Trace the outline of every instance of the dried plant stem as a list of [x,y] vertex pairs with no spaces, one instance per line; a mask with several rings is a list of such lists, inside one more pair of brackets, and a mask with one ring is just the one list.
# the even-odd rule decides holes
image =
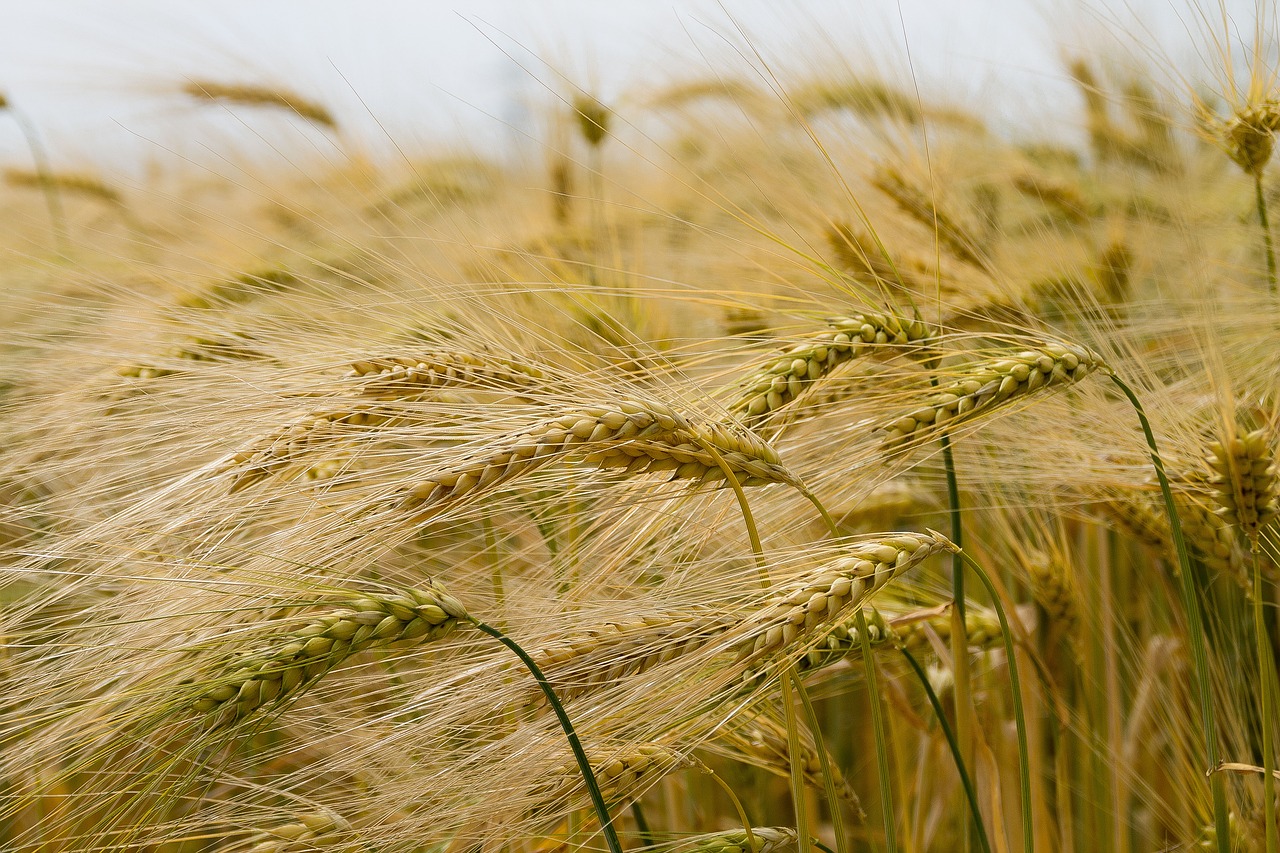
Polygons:
[[975,573],[986,588],[1001,624],[1010,676],[1010,680],[1018,742],[1022,816],[1023,846],[1024,853],[1031,853],[1034,849],[1034,825],[1031,798],[1029,753],[1027,729],[1022,697],[1021,685],[1011,630],[997,589],[984,569],[965,553],[961,552],[962,559]]
[[987,836],[976,794],[955,734],[952,730],[940,701],[921,666],[908,649],[904,647],[900,649],[922,685],[937,718],[956,764],[974,823],[974,830],[983,853],[991,853],[990,843]]
[[[1265,198],[1262,183],[1262,172],[1258,170],[1255,174],[1255,189],[1256,203],[1260,224],[1263,234],[1268,276],[1269,292],[1274,297],[1278,292],[1276,262],[1272,239],[1269,228]],[[1270,831],[1267,838],[1271,838]],[[1274,821],[1271,825],[1274,830]]]
[[1266,853],[1276,853],[1278,844],[1275,797],[1276,793],[1274,741],[1273,737],[1274,709],[1272,687],[1275,668],[1263,614],[1263,582],[1260,553],[1255,539],[1253,550],[1253,600],[1252,605],[1256,647],[1259,670],[1259,689],[1261,698],[1262,759],[1263,763],[1265,846]]
[[[1109,376],[1129,400],[1139,418],[1161,489],[1178,560],[1183,605],[1186,615],[1199,701],[1207,765],[1210,770],[1219,763],[1217,725],[1214,711],[1202,613],[1196,594],[1189,555],[1170,487],[1152,430],[1141,403],[1130,387],[1114,372]],[[1210,779],[1218,853],[1230,853],[1230,835],[1225,783],[1220,774],[1214,774]]]
[[474,627],[492,637],[514,652],[534,677],[552,708],[565,734],[581,772],[594,808],[600,821],[602,831],[611,853],[623,853],[620,841],[614,828],[596,778],[581,743],[567,714],[546,677],[534,661],[520,646],[497,629],[478,620],[468,617]]

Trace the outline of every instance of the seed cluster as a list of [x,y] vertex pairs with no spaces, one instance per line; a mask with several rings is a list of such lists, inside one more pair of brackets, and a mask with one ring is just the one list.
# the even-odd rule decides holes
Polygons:
[[752,621],[752,639],[744,652],[752,657],[780,652],[801,637],[840,619],[846,608],[860,604],[896,577],[934,554],[955,547],[944,537],[935,533],[925,534],[900,534],[850,547],[848,555],[826,566],[788,592],[775,598]]
[[192,701],[193,710],[209,715],[213,728],[240,722],[264,707],[285,700],[356,653],[372,647],[407,640],[429,642],[447,635],[466,614],[463,605],[433,580],[422,588],[407,590],[397,595],[370,594],[344,602],[341,606],[266,644],[262,649],[241,655],[228,662],[225,674],[219,676]]
[[543,373],[535,367],[484,353],[457,351],[439,351],[420,355],[371,358],[354,361],[346,377],[360,381],[363,395],[385,399],[401,399],[405,396],[448,387],[492,388],[517,390],[532,387],[542,379]]
[[683,853],[779,853],[795,846],[797,839],[797,834],[793,829],[781,827],[756,827],[751,830],[751,839],[744,830],[733,830],[701,836],[688,845],[678,848]]
[[870,347],[924,340],[930,336],[930,330],[922,321],[905,319],[889,315],[860,314],[829,320],[830,329],[813,335],[777,356],[750,376],[745,382],[745,390],[730,409],[753,421],[763,421],[794,401],[808,385],[824,377],[836,367],[861,355]]
[[1219,507],[1215,513],[1227,523],[1236,526],[1252,541],[1256,541],[1262,529],[1280,514],[1280,492],[1277,488],[1277,467],[1275,453],[1268,440],[1268,431],[1260,429],[1225,442],[1216,441],[1211,443],[1207,462],[1214,472],[1210,480]]
[[[677,769],[694,765],[694,761],[657,744],[640,744],[604,759],[591,758],[591,765],[602,795],[607,802],[620,803],[639,793],[642,782],[655,780]],[[577,763],[566,763],[552,771],[547,781],[536,790],[536,801],[551,804],[577,793],[586,792]]]
[[1104,364],[1100,357],[1082,346],[1045,345],[1037,351],[1027,350],[1015,355],[968,365],[962,376],[941,387],[930,399],[928,404],[894,420],[886,429],[885,448],[891,450],[910,446],[935,436],[941,428],[955,426],[991,411],[1003,404],[1046,388],[1071,384],[1079,381]]
[[338,814],[326,809],[322,811],[303,816],[298,821],[280,826],[263,832],[258,835],[259,840],[249,849],[247,853],[305,853],[326,848],[336,840],[336,836],[350,831],[350,824]]
[[558,697],[567,700],[680,657],[702,646],[710,639],[731,627],[732,623],[724,617],[704,616],[662,616],[654,615],[603,625],[533,652],[533,659],[555,685]]
[[630,474],[670,472],[670,478],[714,483],[727,478],[721,461],[743,486],[777,483],[798,484],[794,476],[784,467],[776,451],[758,437],[717,424],[695,425],[662,403],[626,401],[610,407],[583,408],[543,422],[503,440],[468,461],[435,474],[402,490],[402,505],[407,509],[430,511],[448,503],[511,480],[551,462],[573,459],[593,468],[619,468]]

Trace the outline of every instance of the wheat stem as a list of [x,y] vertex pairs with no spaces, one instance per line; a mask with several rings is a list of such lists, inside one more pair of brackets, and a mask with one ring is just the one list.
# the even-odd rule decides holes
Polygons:
[[792,687],[794,681],[798,680],[794,665],[787,667],[780,681],[790,763],[789,779],[796,822],[799,853],[812,853],[812,845],[808,828],[809,817],[807,803],[808,797],[805,783],[803,763],[803,747],[801,743]]
[[467,617],[474,627],[492,637],[514,652],[536,680],[552,708],[565,734],[581,772],[594,808],[600,821],[602,831],[611,853],[624,853],[614,828],[594,773],[576,732],[567,714],[546,677],[534,661],[519,645],[497,629],[471,617]]
[[901,647],[901,651],[921,683],[946,739],[959,773],[974,824],[974,829],[983,853],[991,853],[990,843],[986,833],[975,791],[956,737],[947,720],[945,712],[924,670],[906,647]]
[[[1136,412],[1147,443],[1161,489],[1178,560],[1182,597],[1187,620],[1204,737],[1207,766],[1211,769],[1218,765],[1217,725],[1213,706],[1202,612],[1196,594],[1189,555],[1169,483],[1150,424],[1140,401],[1130,387],[1114,372],[1109,376],[1128,399]],[[1225,785],[1220,774],[1214,774],[1210,779],[1218,853],[1230,853],[1230,830]]]
[[1273,243],[1269,228],[1265,198],[1262,183],[1262,172],[1255,172],[1255,185],[1256,205],[1263,234],[1268,276],[1269,291],[1273,297],[1277,295],[1277,278],[1276,261],[1273,247]]
[[1030,768],[1027,730],[1019,675],[1012,634],[999,593],[986,571],[973,559],[962,551],[962,559],[975,573],[983,584],[991,599],[1001,625],[1009,670],[1019,753],[1019,770],[1021,794],[1023,841],[1023,850],[1027,853],[1034,851],[1033,814],[1031,808]]
[[819,758],[825,792],[827,799],[837,846],[837,853],[849,853],[843,814],[835,783],[835,771],[832,766],[832,758],[827,749],[819,721],[810,697],[795,667],[791,667],[787,675],[793,682],[794,689],[801,701],[814,740],[815,750]]
[[1262,758],[1263,763],[1265,846],[1266,853],[1276,853],[1278,844],[1275,800],[1276,784],[1273,772],[1275,765],[1273,729],[1274,723],[1274,712],[1272,682],[1275,670],[1263,613],[1263,581],[1259,549],[1255,546],[1253,550],[1253,598],[1252,607],[1259,672],[1259,688],[1261,695]]
[[871,648],[867,624],[863,608],[859,607],[854,618],[861,642],[865,678],[876,746],[877,767],[887,851],[893,853],[897,850],[896,829],[896,814],[893,804],[893,795],[888,756],[888,750],[881,696],[878,686],[878,675]]

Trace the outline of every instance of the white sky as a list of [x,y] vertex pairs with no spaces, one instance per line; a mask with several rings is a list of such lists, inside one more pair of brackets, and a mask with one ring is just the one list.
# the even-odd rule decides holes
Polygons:
[[[389,150],[391,141],[416,153],[461,138],[471,147],[492,150],[536,129],[530,104],[544,103],[573,81],[611,100],[664,82],[747,68],[739,26],[772,67],[786,73],[833,67],[905,69],[909,58],[924,91],[977,104],[999,119],[1078,108],[1078,99],[1061,69],[1061,50],[1079,53],[1113,29],[1134,35],[1149,27],[1167,55],[1204,62],[1211,52],[1191,50],[1187,31],[1204,31],[1180,0],[1136,0],[1128,3],[1079,0],[722,0],[365,0],[0,0],[0,91],[32,117],[46,139],[57,167],[137,172],[148,163],[167,167],[185,160],[270,155],[272,146],[331,146],[323,135],[281,116],[194,105],[174,90],[190,79],[287,85],[330,106],[349,137],[374,150]],[[26,144],[13,121],[0,114],[0,166],[29,164]],[[1254,4],[1229,3],[1247,34]],[[1217,4],[1207,0],[1209,17],[1221,20]]]

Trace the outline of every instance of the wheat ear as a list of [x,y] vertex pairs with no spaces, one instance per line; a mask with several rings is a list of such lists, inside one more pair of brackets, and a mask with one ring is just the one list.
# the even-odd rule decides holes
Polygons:
[[[675,770],[699,766],[699,762],[656,744],[639,744],[603,757],[598,752],[590,757],[592,767],[603,798],[611,805],[625,804],[643,792],[643,788]],[[577,763],[565,763],[550,771],[547,779],[536,787],[532,795],[540,805],[534,808],[534,812],[558,807],[571,798],[581,798],[585,790]]]
[[1084,347],[1048,344],[1034,350],[1026,350],[1013,355],[964,365],[960,376],[941,386],[931,395],[927,404],[893,420],[885,430],[884,446],[886,450],[896,450],[917,445],[936,437],[944,431],[988,413],[1002,406],[1046,388],[1077,383],[1104,364],[1099,355]]
[[795,847],[798,837],[794,829],[779,827],[759,827],[748,830],[740,829],[709,834],[688,839],[671,850],[670,853],[783,853]]
[[694,424],[662,403],[626,401],[607,407],[583,408],[540,423],[498,442],[461,464],[450,467],[403,488],[399,494],[403,507],[426,516],[460,499],[507,482],[554,461],[573,460],[593,468],[618,468],[629,474],[669,472],[671,478],[703,482],[720,482],[727,476],[721,462],[731,471],[741,486],[784,483],[798,487],[799,481],[784,467],[775,449],[757,437],[714,423]]
[[1275,453],[1266,430],[1259,429],[1245,435],[1211,443],[1206,461],[1214,473],[1210,480],[1218,507],[1216,514],[1229,524],[1237,526],[1255,547],[1262,530],[1280,515],[1280,492],[1277,488],[1277,466]]
[[856,358],[872,347],[905,344],[931,337],[931,331],[922,321],[905,319],[889,315],[859,314],[830,320],[828,329],[805,338],[754,371],[743,383],[744,390],[729,409],[756,425],[771,418],[797,398],[810,385],[826,376],[839,365]]
[[463,605],[434,580],[419,588],[392,595],[372,593],[347,600],[326,614],[313,618],[300,628],[267,641],[261,648],[239,655],[223,664],[223,673],[201,686],[190,707],[204,715],[211,729],[229,726],[247,719],[260,710],[292,698],[316,680],[352,656],[371,647],[409,640],[428,642],[444,637],[467,615]]
[[246,853],[303,853],[330,848],[342,834],[350,832],[351,826],[346,820],[331,810],[325,809],[314,813],[302,816],[296,821],[257,833],[251,841]]
[[290,111],[305,119],[334,131],[338,129],[336,121],[329,110],[320,104],[283,89],[244,84],[228,84],[205,80],[193,80],[182,86],[182,91],[192,98],[235,105],[271,107]]
[[748,622],[751,636],[741,648],[742,655],[755,658],[779,653],[798,641],[815,633],[821,628],[841,620],[846,610],[864,603],[892,580],[934,554],[955,548],[942,534],[931,532],[927,534],[895,534],[875,541],[851,545],[846,556],[822,567],[788,591],[772,598]]
[[565,700],[574,698],[685,655],[733,627],[729,619],[708,614],[704,616],[649,616],[608,624],[564,639],[533,652],[532,656],[538,665],[547,672],[559,695]]

